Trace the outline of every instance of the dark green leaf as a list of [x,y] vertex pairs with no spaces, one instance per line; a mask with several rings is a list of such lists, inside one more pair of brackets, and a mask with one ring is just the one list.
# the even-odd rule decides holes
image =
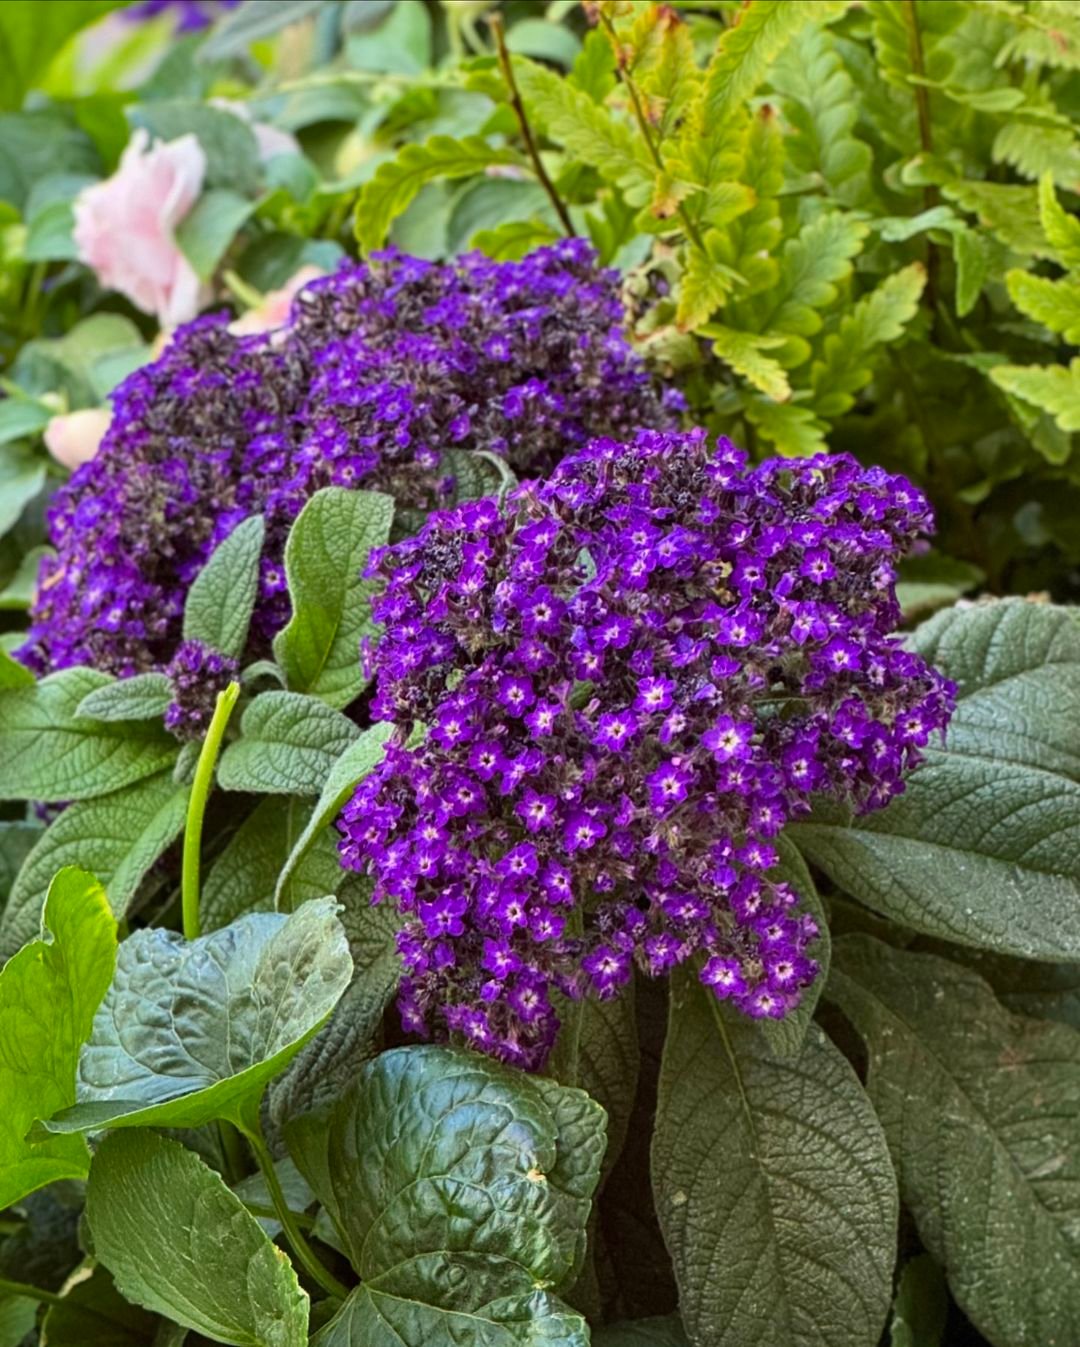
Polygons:
[[307,1341],[309,1303],[286,1256],[273,1244],[219,1175],[183,1145],[146,1131],[110,1134],[97,1151],[87,1193],[87,1213],[97,1257],[112,1273],[124,1298],[219,1341],[243,1347],[304,1347]]
[[394,511],[394,499],[382,493],[353,491],[332,487],[319,491],[304,508],[290,532],[285,552],[285,564],[292,607],[292,619],[274,641],[274,654],[295,690],[309,693],[340,709],[354,699],[368,682],[360,662],[360,641],[375,632],[369,605],[375,584],[362,578],[370,550],[388,542]]
[[117,1290],[109,1273],[104,1267],[98,1266],[73,1282],[64,1294],[64,1304],[50,1306],[42,1326],[42,1338],[52,1347],[145,1347],[149,1343],[157,1344],[154,1335],[158,1320],[144,1310],[127,1302]]
[[138,930],[121,945],[114,983],[95,1018],[93,1031],[80,1056],[76,1104],[53,1117],[46,1127],[57,1134],[136,1125],[193,1128],[215,1119],[244,1120],[268,1083],[322,1026],[350,981],[352,962],[333,898],[311,901],[291,916],[259,913],[244,916],[225,929],[186,943],[176,932],[155,928]]
[[79,718],[77,711],[85,697],[111,683],[108,675],[84,668],[71,668],[47,677],[33,687],[0,691],[0,794],[3,798],[66,802],[107,794],[169,767],[176,756],[176,741],[159,726],[150,722],[109,723]]
[[18,1347],[35,1327],[38,1306],[36,1302],[25,1297],[9,1295],[0,1295],[0,1347]]
[[253,516],[240,523],[216,549],[189,589],[185,603],[183,633],[185,640],[200,640],[231,658],[240,658],[244,649],[258,588],[259,567],[265,531],[262,516]]
[[356,1087],[331,1110],[328,1130],[301,1122],[287,1132],[296,1159],[329,1212],[363,1282],[317,1340],[322,1347],[384,1347],[454,1341],[470,1347],[585,1347],[589,1338],[584,1322],[553,1295],[573,1276],[604,1148],[603,1112],[582,1093],[511,1071],[481,1057],[434,1046],[387,1051],[363,1068]]
[[106,887],[114,915],[123,918],[145,875],[180,832],[184,822],[188,791],[174,783],[168,771],[102,798],[70,805],[37,839],[11,889],[7,908],[0,919],[0,958],[11,954],[33,936],[39,927],[42,907],[52,878],[62,867],[74,864],[90,869]]
[[155,719],[163,716],[172,698],[171,680],[161,672],[151,672],[111,682],[89,694],[75,710],[78,717],[112,722],[121,721]]
[[811,1025],[797,1057],[770,1057],[755,1026],[748,1022],[729,1022],[689,973],[673,982],[668,1040],[664,1050],[651,1162],[657,1209],[678,1280],[683,1321],[694,1347],[743,1347],[747,1343],[805,1342],[840,1347],[872,1347],[877,1341],[890,1303],[898,1210],[895,1179],[881,1128],[853,1070],[816,1025]]
[[788,832],[807,857],[853,896],[887,917],[954,942],[1035,958],[1080,960],[1080,742],[1061,727],[1080,724],[1080,624],[1072,610],[1018,600],[948,610],[918,628],[911,645],[958,682],[960,701],[943,748],[928,747],[926,763],[913,774],[904,793],[883,812],[851,819],[837,811],[821,812]]
[[0,447],[0,534],[7,533],[17,522],[26,504],[38,494],[45,482],[46,468],[42,455],[24,443],[14,442]]
[[84,1140],[77,1137],[50,1138],[39,1144],[23,1140],[35,1120],[71,1103],[75,1097],[75,1070],[80,1047],[89,1035],[94,1014],[112,979],[116,945],[116,926],[103,888],[87,873],[70,867],[57,874],[49,890],[40,940],[30,943],[6,963],[0,973],[0,1099],[0,1210],[50,1182],[86,1175],[90,1159]]
[[903,952],[860,935],[838,941],[829,992],[865,1039],[870,1054],[867,1087],[883,1124],[899,1172],[902,1198],[914,1214],[923,1243],[945,1268],[953,1295],[980,1332],[996,1347],[1037,1347],[1070,1340],[1080,1319],[1080,1146],[1080,1034],[1068,1027],[1011,1015],[997,1003],[989,986],[974,973],[938,956]]
[[196,136],[206,156],[206,185],[210,188],[220,188],[239,193],[251,193],[258,189],[261,171],[257,141],[250,125],[235,113],[194,100],[176,99],[139,103],[130,106],[128,115],[134,126],[145,127],[155,137],[167,142],[188,134]]
[[677,1315],[615,1324],[598,1329],[592,1334],[592,1347],[690,1347],[690,1343]]
[[360,733],[352,721],[320,700],[297,692],[269,691],[252,700],[241,720],[241,738],[224,751],[217,776],[222,789],[296,795],[318,795],[339,757]]
[[890,1326],[890,1347],[941,1347],[949,1305],[944,1276],[938,1266],[928,1254],[922,1254],[908,1261],[901,1275],[893,1307]]

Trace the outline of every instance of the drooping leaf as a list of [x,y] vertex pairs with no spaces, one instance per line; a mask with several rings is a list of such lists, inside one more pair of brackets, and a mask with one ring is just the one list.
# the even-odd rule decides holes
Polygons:
[[747,1343],[815,1342],[837,1347],[866,1347],[877,1342],[891,1298],[898,1206],[895,1180],[881,1128],[852,1068],[816,1025],[810,1028],[798,1057],[772,1057],[752,1024],[727,1020],[692,975],[675,979],[660,1081],[651,1168],[658,1212],[679,1285],[681,1315],[694,1347],[741,1347]]
[[158,1126],[193,1128],[216,1119],[247,1120],[267,1084],[323,1025],[350,981],[352,962],[332,897],[310,902],[291,915],[251,913],[226,928],[187,943],[175,932],[149,927],[136,932],[120,946],[114,982],[94,1019],[93,1031],[80,1056],[75,1104],[45,1122],[49,1131],[65,1135],[108,1127]]
[[293,795],[318,795],[338,758],[360,733],[354,723],[319,699],[295,692],[268,691],[253,699],[241,718],[241,737],[226,748],[219,763],[218,782],[224,790]]
[[109,723],[82,718],[76,713],[84,698],[110,683],[109,676],[87,668],[71,668],[44,678],[34,686],[0,691],[0,795],[6,799],[34,799],[51,802],[87,799],[115,791],[169,767],[177,755],[176,741],[159,725],[144,721]]
[[167,772],[101,798],[72,804],[41,834],[15,879],[0,925],[0,958],[8,956],[23,945],[39,929],[42,909],[52,879],[61,868],[74,864],[91,870],[106,887],[114,916],[122,919],[147,872],[179,834],[184,821],[188,791],[175,783]]
[[253,516],[241,522],[216,549],[189,588],[185,602],[183,632],[184,640],[199,640],[230,657],[239,658],[243,653],[258,589],[259,567],[265,531],[262,516]]
[[943,747],[928,746],[925,763],[910,776],[905,793],[883,811],[853,819],[838,811],[822,812],[791,827],[788,834],[810,860],[853,896],[882,914],[915,929],[959,943],[1034,958],[1080,960],[1080,752],[1060,727],[1080,723],[1080,627],[1069,609],[1014,600],[939,613],[916,631],[911,646],[958,683],[959,703]]
[[5,964],[0,974],[0,1096],[5,1102],[0,1114],[0,1210],[11,1205],[29,1193],[59,1179],[85,1177],[91,1160],[85,1142],[79,1137],[50,1138],[40,1143],[24,1140],[34,1121],[74,1101],[76,1064],[80,1047],[90,1033],[94,1014],[112,979],[116,945],[116,926],[103,888],[84,871],[67,867],[54,877],[45,907],[41,940],[31,942]]
[[453,1341],[485,1347],[585,1347],[589,1336],[584,1321],[555,1297],[574,1274],[604,1147],[603,1112],[582,1093],[508,1070],[482,1057],[435,1046],[387,1051],[363,1068],[355,1088],[332,1109],[327,1127],[296,1123],[286,1132],[295,1158],[328,1211],[363,1282],[316,1341],[323,1347],[384,1347]]
[[110,1271],[125,1298],[215,1340],[241,1347],[304,1347],[307,1341],[309,1302],[286,1255],[274,1245],[223,1180],[192,1151],[149,1130],[113,1133],[99,1146],[87,1192],[87,1214],[97,1256]]
[[332,487],[323,489],[308,501],[292,528],[285,550],[285,564],[292,609],[292,619],[274,640],[274,655],[286,674],[291,688],[318,697],[335,708],[344,707],[362,691],[368,680],[361,663],[360,641],[376,632],[369,606],[375,583],[362,577],[370,550],[388,542],[394,511],[394,500],[383,493],[352,491]]
[[204,282],[211,279],[240,229],[255,211],[256,202],[227,187],[216,187],[204,192],[177,228],[176,239],[178,246],[197,274]]
[[1080,1320],[1080,1241],[1077,1236],[1080,1184],[1080,1034],[1066,1026],[1014,1017],[997,1004],[987,983],[952,961],[896,950],[863,935],[838,941],[829,992],[866,1041],[869,1051],[868,1087],[898,1168],[903,1201],[914,1213],[923,1243],[945,1268],[954,1297],[978,1329],[996,1347],[1027,1347],[1067,1340]]

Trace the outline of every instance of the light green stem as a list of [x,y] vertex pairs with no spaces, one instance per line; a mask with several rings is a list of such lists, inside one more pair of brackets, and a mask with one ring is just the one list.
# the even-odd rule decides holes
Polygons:
[[214,713],[199,756],[188,804],[182,859],[182,922],[184,938],[190,941],[198,938],[200,931],[199,901],[200,895],[200,853],[204,814],[225,729],[240,692],[239,682],[233,682],[218,695]]

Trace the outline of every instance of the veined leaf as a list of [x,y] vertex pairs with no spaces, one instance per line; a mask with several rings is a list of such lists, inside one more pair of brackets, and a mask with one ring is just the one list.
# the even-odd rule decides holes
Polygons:
[[747,418],[765,440],[774,445],[779,454],[790,457],[810,456],[823,451],[826,446],[824,437],[826,426],[805,406],[789,402],[783,403],[770,402],[758,396],[744,398],[743,405]]
[[243,654],[258,588],[259,568],[264,537],[264,523],[261,516],[253,516],[241,522],[215,550],[190,587],[185,601],[183,631],[184,640],[201,640],[229,657],[238,658]]
[[1039,257],[1052,256],[1052,250],[1046,242],[1040,220],[1038,195],[1034,186],[1015,185],[965,179],[945,182],[941,187],[942,194],[963,209],[976,215],[980,223],[1009,247],[1022,254]]
[[1000,365],[990,371],[990,379],[1005,391],[1050,413],[1062,430],[1069,432],[1080,430],[1080,357],[1075,357],[1069,365],[1030,366]]
[[831,305],[837,298],[837,283],[851,275],[852,260],[861,250],[869,231],[865,223],[841,212],[826,212],[784,244],[780,282],[776,290],[761,296],[753,306],[765,312],[757,326],[763,331],[795,334],[802,337],[812,336],[821,329],[822,321],[819,311]]
[[829,992],[868,1043],[868,1086],[898,1168],[903,1201],[914,1213],[923,1242],[945,1267],[954,1297],[978,1329],[997,1347],[1036,1347],[1068,1340],[1080,1320],[1080,1243],[1077,1236],[1080,1195],[1080,1033],[1060,1024],[1042,1023],[1009,1014],[996,1002],[990,987],[971,971],[932,955],[903,952],[863,936],[839,940]]
[[838,885],[874,910],[915,929],[961,944],[1032,958],[1080,961],[1080,747],[1060,727],[1080,723],[1080,628],[1071,609],[1009,600],[939,613],[916,630],[910,645],[959,684],[958,707],[942,747],[928,746],[925,763],[910,776],[905,793],[880,812],[851,819],[842,811],[821,811],[787,830],[792,841]]
[[0,1098],[0,1209],[8,1207],[35,1190],[60,1179],[85,1177],[91,1160],[85,1142],[79,1137],[54,1137],[39,1143],[24,1140],[34,1121],[75,1101],[75,1074],[79,1048],[90,1034],[94,1014],[112,979],[116,948],[116,926],[103,887],[84,871],[66,867],[53,880],[45,906],[41,940],[29,943],[0,970]]
[[1005,275],[1009,296],[1020,311],[1055,333],[1062,334],[1070,344],[1080,345],[1080,279],[1067,278],[1056,280],[1034,275],[1020,269],[1012,269]]
[[361,247],[366,251],[378,247],[384,242],[392,222],[405,210],[426,183],[439,179],[455,179],[483,173],[487,167],[497,164],[521,165],[521,156],[511,148],[493,146],[478,135],[459,140],[449,136],[437,135],[423,143],[407,143],[393,161],[382,164],[361,192],[355,215],[355,232]]
[[110,1270],[125,1298],[210,1338],[239,1347],[306,1347],[309,1302],[287,1257],[273,1243],[218,1173],[180,1143],[143,1130],[109,1135],[98,1148],[87,1193],[87,1213],[97,1258]]
[[784,336],[737,331],[717,324],[708,324],[697,330],[711,340],[713,351],[721,361],[774,401],[782,402],[791,397],[791,389],[782,365],[762,352],[784,345]]
[[350,981],[352,962],[333,898],[308,903],[290,916],[255,912],[225,928],[190,942],[163,928],[141,928],[121,944],[114,982],[94,1019],[93,1031],[80,1056],[75,1105],[61,1110],[44,1124],[49,1132],[64,1134],[133,1126],[197,1127],[216,1118],[249,1123],[266,1085],[322,1026]]
[[882,281],[841,319],[836,332],[826,337],[822,359],[814,362],[811,372],[811,399],[814,412],[823,418],[832,419],[844,413],[854,404],[854,394],[871,380],[873,371],[868,359],[874,347],[897,340],[918,309],[918,303],[926,282],[926,271],[920,263],[914,263]]
[[292,795],[317,795],[340,754],[360,735],[353,721],[321,700],[301,693],[275,690],[262,693],[251,701],[241,718],[241,737],[225,749],[218,770],[218,783],[226,790]]
[[163,716],[172,699],[172,684],[168,676],[160,672],[150,672],[110,682],[86,696],[76,709],[77,717],[109,721],[156,719]]
[[700,1347],[742,1347],[748,1343],[814,1342],[836,1347],[863,1347],[877,1342],[891,1298],[898,1207],[896,1183],[882,1130],[852,1068],[815,1024],[796,1057],[771,1057],[752,1023],[728,1021],[711,995],[690,973],[672,979],[671,1009],[659,1085],[651,1164],[657,1209],[679,1285],[681,1315],[691,1342]]
[[1040,221],[1047,242],[1053,250],[1056,258],[1065,268],[1080,272],[1080,220],[1066,211],[1057,200],[1052,176],[1048,174],[1040,179],[1038,197]]
[[629,57],[629,71],[647,102],[647,114],[658,142],[662,142],[678,122],[701,86],[702,74],[697,65],[690,25],[672,7],[652,4],[638,7],[631,24],[620,29],[620,47]]
[[716,254],[722,241],[719,232],[714,230],[705,235],[705,251],[692,244],[687,244],[687,260],[680,282],[679,297],[676,318],[677,326],[684,331],[693,330],[703,324],[722,303],[731,290],[743,279]]

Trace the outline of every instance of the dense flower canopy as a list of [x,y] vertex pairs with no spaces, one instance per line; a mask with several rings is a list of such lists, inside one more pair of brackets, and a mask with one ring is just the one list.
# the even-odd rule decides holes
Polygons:
[[[400,999],[407,1028],[438,1036],[452,1033],[511,1062],[535,1068],[543,1062],[559,1026],[553,993],[614,995],[637,965],[656,975],[698,954],[701,980],[750,1016],[781,1017],[818,971],[809,949],[819,928],[790,886],[773,878],[776,834],[820,792],[870,811],[890,801],[953,706],[953,688],[891,635],[900,617],[894,590],[896,559],[933,523],[926,499],[906,481],[840,456],[748,466],[742,452],[695,433],[640,432],[630,444],[601,438],[562,463],[548,482],[520,487],[504,505],[478,500],[432,516],[420,536],[384,550],[372,564],[386,586],[375,613],[387,629],[372,658],[379,679],[372,713],[403,727],[381,766],[361,783],[340,819],[342,863],[374,875],[376,900],[395,900],[405,918],[399,944],[407,970]],[[402,740],[414,723],[430,727],[422,746],[409,749]]]
[[289,611],[281,558],[288,528],[313,492],[328,485],[386,490],[405,506],[428,507],[452,497],[453,475],[441,452],[448,447],[499,455],[521,472],[544,471],[595,434],[627,434],[634,425],[670,425],[680,399],[655,387],[623,337],[616,273],[600,270],[587,244],[575,239],[541,249],[519,262],[497,263],[475,254],[441,266],[389,252],[310,284],[297,298],[288,324],[276,333],[247,336],[230,331],[227,315],[207,316],[178,331],[158,361],[134,373],[114,395],[115,415],[100,450],[55,498],[49,513],[50,539],[58,555],[43,566],[23,660],[41,671],[85,663],[121,675],[164,667],[176,651],[186,590],[213,550],[245,516],[265,514],[267,530],[253,634],[256,650],[284,625]]

